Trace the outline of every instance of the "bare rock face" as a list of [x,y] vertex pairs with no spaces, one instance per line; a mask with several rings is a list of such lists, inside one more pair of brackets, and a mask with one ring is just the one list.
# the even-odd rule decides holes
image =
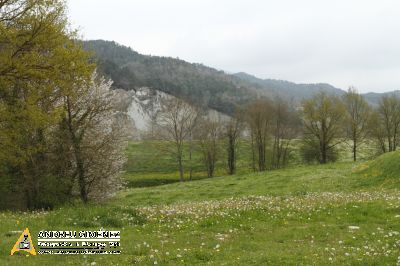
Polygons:
[[[135,90],[128,91],[120,89],[116,89],[118,97],[118,110],[128,115],[123,123],[127,123],[127,127],[131,138],[138,140],[145,138],[151,132],[153,124],[157,115],[161,110],[161,103],[163,99],[173,98],[173,96],[160,91],[145,87]],[[206,116],[210,119],[216,121],[225,121],[230,117],[210,108],[206,113]]]
[[123,120],[121,117],[121,122],[125,123],[129,133],[129,137],[136,140],[144,138],[148,131],[149,131],[157,113],[161,110],[161,99],[169,97],[174,97],[159,91],[144,87],[136,90],[137,91],[132,90],[128,91],[121,89],[115,89],[118,99],[117,108],[120,113],[127,114]]
[[147,88],[141,88],[133,95],[131,104],[128,110],[128,114],[135,122],[136,129],[139,131],[147,131],[151,125],[151,123],[155,118],[157,114],[161,109],[161,100],[164,98],[174,97],[165,93]]

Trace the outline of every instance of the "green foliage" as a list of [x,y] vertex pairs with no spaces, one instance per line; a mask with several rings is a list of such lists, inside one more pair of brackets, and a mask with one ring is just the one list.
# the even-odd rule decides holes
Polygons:
[[[342,101],[337,97],[333,95],[329,95],[324,92],[320,92],[312,98],[308,100],[304,100],[302,104],[302,115],[304,134],[304,138],[309,147],[305,149],[304,155],[308,155],[305,157],[312,159],[312,155],[318,151],[319,163],[327,163],[330,159],[334,159],[334,153],[332,150],[340,143],[344,133],[344,124],[346,116],[346,110]],[[314,146],[318,145],[318,149]]]
[[[0,176],[7,176],[15,187],[13,193],[31,208],[47,207],[51,196],[42,203],[42,191],[52,191],[54,187],[54,182],[48,182],[48,178],[58,176],[51,171],[51,162],[54,158],[50,147],[51,139],[51,131],[57,123],[63,110],[60,102],[66,94],[73,94],[73,87],[82,85],[89,79],[94,67],[88,63],[89,56],[75,40],[76,35],[68,30],[65,12],[65,2],[60,0],[33,0],[29,1],[19,0],[1,1],[0,6],[0,63]],[[5,200],[1,194],[1,201]]]

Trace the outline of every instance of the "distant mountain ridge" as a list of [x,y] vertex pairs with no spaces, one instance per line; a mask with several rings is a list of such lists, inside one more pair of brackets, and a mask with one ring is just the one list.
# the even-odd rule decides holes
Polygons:
[[256,84],[260,86],[260,89],[269,90],[281,97],[294,97],[294,100],[300,100],[309,98],[313,96],[316,92],[320,91],[324,91],[330,94],[339,95],[343,94],[344,92],[342,89],[336,88],[331,85],[325,83],[307,84],[298,84],[291,82],[283,80],[267,79],[261,79],[249,74],[244,72],[240,72],[233,75],[250,83]]
[[[115,87],[127,90],[136,90],[144,87],[172,95],[227,114],[232,114],[237,106],[244,105],[255,99],[265,97],[273,98],[278,96],[298,103],[302,100],[309,98],[321,91],[340,96],[346,91],[324,83],[310,84],[298,84],[288,81],[269,79],[261,79],[243,72],[231,74],[200,64],[187,62],[183,60],[167,57],[144,55],[138,53],[130,48],[111,41],[97,40],[83,42],[84,48],[94,52],[98,66],[98,70],[113,80]],[[376,105],[383,94],[375,93],[369,93],[364,95],[371,104]],[[400,90],[394,93],[400,94]]]
[[[330,94],[339,96],[343,95],[346,91],[342,89],[337,88],[331,85],[326,83],[306,84],[299,84],[283,80],[267,79],[261,79],[249,74],[242,72],[238,72],[240,73],[232,74],[242,79],[252,83],[257,84],[263,89],[274,91],[278,96],[283,97],[289,98],[291,94],[294,100],[301,100],[311,98],[316,92],[320,91],[324,91]],[[374,106],[378,104],[381,97],[387,95],[395,95],[400,97],[400,90],[396,90],[389,92],[381,93],[371,92],[362,94],[365,98],[367,102]]]

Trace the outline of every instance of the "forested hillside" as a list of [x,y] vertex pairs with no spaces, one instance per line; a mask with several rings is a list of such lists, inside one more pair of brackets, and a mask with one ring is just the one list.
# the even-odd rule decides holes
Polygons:
[[142,55],[127,47],[119,45],[114,42],[102,41],[89,41],[85,43],[86,49],[93,50],[97,57],[100,71],[114,80],[114,86],[129,90],[141,87],[150,87],[196,103],[202,105],[206,105],[209,107],[225,113],[229,113],[233,112],[235,105],[241,105],[262,94],[254,88],[244,86],[243,82],[238,78],[225,74],[224,72],[213,69],[200,64],[193,64],[178,59],[163,57]]
[[343,90],[336,88],[331,85],[325,83],[311,84],[298,84],[291,82],[283,80],[267,79],[261,79],[243,72],[240,72],[233,75],[249,83],[248,87],[249,86],[257,85],[261,90],[266,91],[273,95],[278,95],[281,97],[291,98],[296,101],[301,101],[301,100],[310,98],[314,96],[316,92],[320,91],[324,91],[330,94],[337,95],[341,95],[345,92]]
[[266,97],[273,98],[277,96],[298,102],[311,97],[317,92],[321,90],[338,95],[345,92],[327,84],[297,84],[285,81],[275,80],[262,80],[245,73],[240,73],[231,75],[219,70],[195,63],[190,63],[176,58],[144,55],[140,54],[128,47],[110,41],[94,40],[84,42],[84,47],[94,53],[100,71],[111,78],[114,82],[114,86],[128,90],[136,89],[142,87],[149,87],[196,103],[228,114],[233,113],[235,106],[247,104],[257,98]]
[[[274,98],[278,96],[297,103],[312,97],[318,92],[323,91],[337,96],[343,95],[345,91],[325,83],[309,84],[297,84],[289,81],[270,79],[261,79],[243,72],[231,75],[219,70],[196,63],[190,63],[176,58],[144,55],[138,53],[130,48],[111,41],[98,40],[84,41],[84,47],[94,53],[99,70],[114,81],[114,87],[130,90],[142,87],[149,87],[219,111],[224,113],[233,114],[235,106],[246,104],[257,98],[267,97]],[[365,94],[367,102],[373,105],[377,104],[382,95],[378,93]]]

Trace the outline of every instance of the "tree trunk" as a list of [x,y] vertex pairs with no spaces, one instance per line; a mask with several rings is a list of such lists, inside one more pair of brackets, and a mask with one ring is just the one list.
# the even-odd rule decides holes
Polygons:
[[258,147],[258,165],[259,171],[263,171],[263,162],[262,164],[263,159],[262,144],[261,146],[260,142],[257,143]]
[[74,144],[74,152],[77,168],[77,174],[79,187],[81,200],[85,203],[89,202],[88,201],[88,197],[85,174],[83,158],[82,157],[80,147],[76,138],[73,138]]
[[88,189],[87,191],[85,172],[83,158],[81,153],[80,138],[77,136],[72,123],[72,116],[70,102],[68,97],[67,100],[67,104],[68,118],[67,122],[68,124],[68,128],[73,146],[77,169],[76,170],[81,200],[86,204],[88,201]]
[[189,180],[192,181],[193,166],[192,165],[192,131],[190,131],[189,142],[189,168],[190,166],[189,173]]
[[255,152],[254,141],[254,137],[252,133],[251,136],[251,142],[252,158],[252,167],[254,172],[256,172],[255,157]]
[[184,180],[184,173],[183,169],[182,156],[180,153],[178,156],[178,163],[180,178],[180,182],[183,182]]
[[265,169],[265,146],[261,135],[256,137],[259,138],[256,141],[256,142],[258,149],[258,161],[259,171],[264,171]]
[[326,143],[322,141],[321,146],[321,162],[322,164],[326,164],[327,162],[327,154]]
[[81,200],[85,203],[89,202],[88,201],[88,195],[86,185],[84,169],[82,160],[79,157],[79,161],[77,158],[78,177],[78,180],[80,188],[80,192]]
[[392,142],[391,133],[390,135],[390,130],[388,130],[388,135],[387,139],[388,139],[389,152],[393,151]]
[[231,175],[235,174],[236,167],[235,162],[236,160],[235,155],[236,157],[235,150],[235,141],[233,137],[231,136],[229,136],[228,150],[228,171],[229,175]]

